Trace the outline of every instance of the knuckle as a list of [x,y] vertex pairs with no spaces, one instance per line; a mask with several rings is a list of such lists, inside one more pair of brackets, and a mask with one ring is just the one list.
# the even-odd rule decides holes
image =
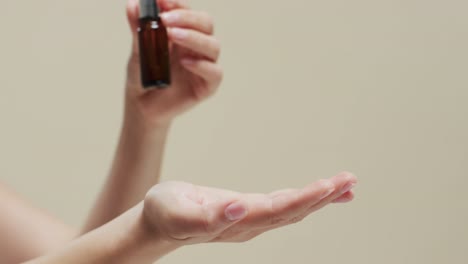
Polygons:
[[214,20],[212,16],[207,12],[205,11],[201,11],[201,16],[205,22],[203,23],[205,23],[210,34],[213,33],[214,29]]

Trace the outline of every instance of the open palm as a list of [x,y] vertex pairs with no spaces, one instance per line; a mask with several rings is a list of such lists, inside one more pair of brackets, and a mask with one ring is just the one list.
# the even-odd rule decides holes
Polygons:
[[169,240],[184,244],[190,244],[210,242],[243,242],[251,239],[267,231],[286,225],[298,222],[310,214],[333,202],[347,202],[353,200],[353,194],[351,190],[356,182],[356,178],[348,173],[343,173],[328,180],[322,180],[311,184],[301,189],[290,189],[278,191],[268,194],[244,194],[227,190],[198,186],[182,182],[168,182],[157,185],[147,194],[145,201],[145,216],[152,227],[161,236]]

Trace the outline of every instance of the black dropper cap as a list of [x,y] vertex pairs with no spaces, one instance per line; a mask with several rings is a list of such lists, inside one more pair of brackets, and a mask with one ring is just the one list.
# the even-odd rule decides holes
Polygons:
[[156,0],[140,0],[140,18],[153,18],[157,19],[159,16],[159,10]]

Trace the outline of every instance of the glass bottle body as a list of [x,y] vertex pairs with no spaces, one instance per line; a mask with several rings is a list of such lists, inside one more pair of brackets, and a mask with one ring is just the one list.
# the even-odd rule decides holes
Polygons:
[[169,47],[167,31],[160,18],[141,18],[139,21],[138,36],[139,34],[139,47],[142,85],[145,89],[154,88],[163,88],[168,87],[171,83],[170,66]]

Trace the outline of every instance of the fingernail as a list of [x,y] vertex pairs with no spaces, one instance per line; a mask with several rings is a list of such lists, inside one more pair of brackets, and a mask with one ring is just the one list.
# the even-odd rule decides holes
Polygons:
[[340,194],[343,194],[353,189],[356,184],[354,183],[349,183],[344,186],[342,188],[340,192],[342,193]]
[[245,217],[247,215],[247,211],[245,207],[241,204],[239,203],[235,203],[228,206],[225,211],[225,215],[229,221],[236,221],[241,219]]
[[188,31],[184,30],[177,28],[173,28],[172,30],[171,28],[172,35],[177,39],[183,39],[187,36],[187,32]]
[[326,192],[325,190],[323,194],[322,194],[320,198],[321,200],[327,197],[335,191],[335,188],[333,184],[329,181],[325,181],[324,184],[325,188],[326,186]]
[[165,22],[169,24],[174,23],[178,20],[178,14],[174,13],[162,13],[161,16],[164,21]]
[[181,60],[181,63],[184,65],[191,66],[195,64],[196,62],[195,60],[187,58],[185,58]]

